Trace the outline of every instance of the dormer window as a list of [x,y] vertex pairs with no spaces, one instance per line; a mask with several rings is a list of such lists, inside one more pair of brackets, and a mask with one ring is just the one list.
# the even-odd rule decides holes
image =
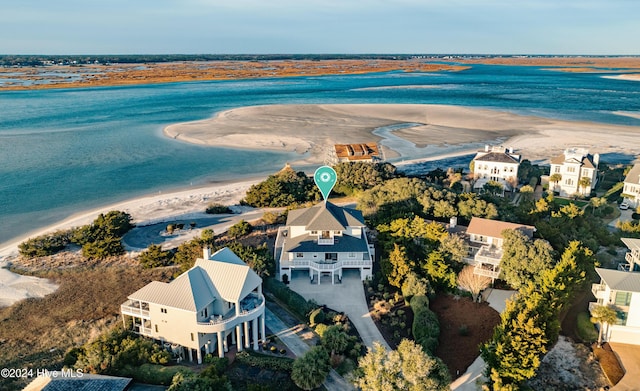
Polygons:
[[318,235],[318,231],[316,230],[312,230],[311,233],[311,235]]

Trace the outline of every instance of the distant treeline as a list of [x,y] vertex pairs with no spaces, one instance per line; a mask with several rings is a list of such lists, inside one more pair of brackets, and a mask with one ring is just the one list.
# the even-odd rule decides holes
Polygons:
[[370,59],[401,60],[415,57],[415,55],[401,54],[273,54],[263,55],[241,54],[165,54],[161,55],[0,55],[0,66],[36,66],[54,63],[67,65],[97,63],[105,64],[112,63],[154,63],[184,61],[258,61],[281,60],[317,60]]

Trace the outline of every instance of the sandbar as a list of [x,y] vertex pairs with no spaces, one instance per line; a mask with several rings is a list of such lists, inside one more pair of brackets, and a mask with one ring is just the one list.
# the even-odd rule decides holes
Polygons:
[[[163,130],[168,137],[187,142],[218,147],[267,150],[298,153],[301,159],[295,164],[321,164],[330,157],[334,144],[379,142],[385,158],[392,161],[442,155],[456,151],[474,149],[484,144],[502,144],[513,147],[527,159],[538,161],[560,154],[566,147],[585,147],[596,153],[620,153],[632,156],[640,155],[640,146],[637,142],[640,127],[562,120],[520,115],[507,112],[458,106],[407,104],[314,104],[308,105],[277,105],[242,107],[221,112],[210,119],[171,125]],[[386,145],[386,138],[372,132],[376,129],[397,124],[415,124],[392,132],[393,136],[407,141],[412,147],[396,150]]]

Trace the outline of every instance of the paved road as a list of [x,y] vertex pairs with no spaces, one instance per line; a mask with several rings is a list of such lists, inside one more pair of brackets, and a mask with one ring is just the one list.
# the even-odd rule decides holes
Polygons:
[[[227,231],[229,227],[235,224],[241,220],[249,221],[258,219],[262,217],[264,213],[263,209],[244,208],[243,212],[238,214],[232,214],[210,215],[202,214],[201,217],[187,218],[183,218],[177,217],[166,221],[144,226],[136,227],[126,234],[122,240],[127,250],[132,251],[140,251],[147,248],[151,244],[162,244],[164,250],[174,248],[187,241],[195,237],[200,235],[203,229],[211,229],[217,234]],[[175,232],[171,235],[165,235],[165,230],[168,223],[181,223],[185,224],[185,229]],[[190,230],[188,225],[192,222],[196,222],[196,228]]]
[[[301,339],[296,333],[300,330],[298,326],[288,327],[284,322],[268,309],[265,309],[265,320],[271,332],[278,336],[283,343],[298,357],[303,355],[306,351],[310,349],[310,346]],[[354,390],[353,386],[350,384],[334,370],[332,369],[324,383],[325,388],[329,391],[335,391]]]
[[313,299],[320,304],[324,304],[333,309],[339,311],[345,312],[358,331],[363,341],[366,346],[372,348],[375,341],[380,342],[387,350],[391,350],[384,338],[371,318],[364,293],[363,285],[357,270],[347,270],[343,272],[342,283],[332,285],[329,276],[324,276],[320,285],[309,283],[308,272],[300,271],[293,274],[289,287],[303,296],[307,300]]

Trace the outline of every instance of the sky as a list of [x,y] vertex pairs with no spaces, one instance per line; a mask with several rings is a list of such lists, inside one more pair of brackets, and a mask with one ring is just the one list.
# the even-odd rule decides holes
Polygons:
[[332,53],[509,54],[543,54],[640,55],[640,1],[635,0],[287,0],[2,0],[0,11],[0,54],[269,54]]

